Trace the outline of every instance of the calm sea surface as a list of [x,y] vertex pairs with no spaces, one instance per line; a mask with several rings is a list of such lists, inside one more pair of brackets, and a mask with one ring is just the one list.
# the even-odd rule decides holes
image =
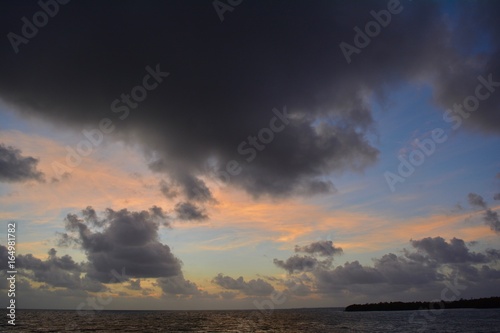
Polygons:
[[2,332],[153,332],[312,332],[385,332],[448,332],[452,333],[463,332],[500,332],[500,309],[488,309],[484,310],[468,309],[445,310],[441,311],[353,312],[344,312],[337,309],[323,309],[312,309],[276,310],[264,314],[257,311],[108,311],[97,313],[87,312],[85,316],[73,311],[18,310],[16,314],[16,326],[6,325],[6,319],[2,320],[0,327]]

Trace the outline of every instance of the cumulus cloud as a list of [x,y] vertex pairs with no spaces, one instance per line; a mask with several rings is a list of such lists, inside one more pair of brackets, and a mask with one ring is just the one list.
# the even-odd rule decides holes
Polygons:
[[319,265],[319,261],[316,258],[308,256],[303,256],[295,255],[284,261],[276,259],[273,260],[273,263],[277,266],[287,271],[291,274],[295,272],[311,271]]
[[[17,266],[22,272],[21,274],[29,278],[34,281],[45,283],[53,287],[58,287],[96,292],[106,290],[106,287],[102,284],[85,276],[85,265],[82,263],[76,263],[69,254],[61,257],[57,257],[57,251],[53,248],[49,250],[47,259],[43,260],[37,258],[30,254],[18,254],[16,258]],[[2,262],[2,267],[7,267],[6,259],[7,257],[7,248],[0,244],[0,257],[6,262]]]
[[225,289],[232,290],[237,290],[242,292],[247,295],[252,296],[265,296],[269,295],[274,291],[274,287],[270,284],[260,278],[256,279],[252,279],[247,282],[240,276],[239,278],[235,279],[229,276],[225,276],[220,273],[211,281]]
[[203,293],[196,284],[188,280],[186,280],[182,274],[178,274],[178,275],[170,277],[166,277],[158,278],[156,285],[160,287],[165,295],[180,295],[184,296],[193,295],[200,295]]
[[288,272],[293,278],[291,285],[302,284],[312,292],[329,293],[339,293],[346,292],[365,295],[378,293],[382,290],[404,292],[409,292],[412,288],[423,291],[434,290],[439,293],[446,285],[447,281],[458,279],[469,286],[473,286],[481,283],[490,286],[500,283],[500,271],[496,267],[497,263],[500,258],[500,251],[496,249],[489,249],[480,253],[472,251],[462,239],[454,238],[448,242],[441,237],[427,238],[409,241],[414,250],[404,250],[402,256],[390,253],[374,259],[372,266],[364,265],[357,261],[349,262],[336,266],[332,264],[319,264],[315,258],[309,257],[305,258],[294,255],[285,261],[274,259],[275,264]]
[[317,254],[321,256],[330,256],[339,255],[343,253],[343,249],[334,246],[332,241],[317,241],[305,246],[301,246],[295,245],[295,252],[302,252],[310,254]]
[[352,262],[346,262],[344,265],[338,266],[332,270],[326,270],[322,269],[317,271],[315,275],[320,289],[324,289],[324,285],[329,284],[333,286],[339,286],[351,284],[370,284],[379,283],[384,281],[382,274],[377,269],[370,267],[363,266],[357,261]]
[[484,210],[483,220],[490,228],[492,230],[497,233],[500,233],[500,218],[497,212],[489,208],[487,204],[484,200],[482,196],[474,193],[469,193],[468,196],[469,203],[474,207],[479,208]]
[[31,180],[40,181],[44,181],[44,174],[36,169],[39,161],[39,160],[33,157],[27,157],[23,156],[20,150],[10,146],[5,146],[4,144],[0,144],[0,182],[21,182]]
[[[342,248],[336,247],[334,246],[332,241],[318,241],[302,246],[296,245],[294,249],[296,253],[305,253],[310,254],[302,256],[300,255],[295,255],[285,260],[274,259],[273,262],[276,266],[285,270],[290,274],[311,271],[319,267],[328,267],[332,264],[333,256],[342,254],[343,252]],[[327,257],[325,260],[319,260],[314,256]]]
[[[107,208],[101,221],[95,215],[91,206],[82,211],[82,218],[74,214],[68,214],[65,219],[67,232],[61,236],[65,243],[71,242],[76,244],[84,251],[88,259],[87,276],[105,283],[118,282],[124,282],[116,278],[117,273],[123,273],[124,279],[132,278],[169,277],[181,274],[181,261],[173,255],[169,247],[159,241],[158,232],[160,226],[168,223],[166,214],[158,207],[154,207],[147,211],[132,212],[125,209],[117,211]],[[96,227],[97,220],[100,227]]]
[[475,193],[469,193],[468,196],[468,200],[470,205],[477,208],[486,208],[487,206],[486,202],[484,201],[483,197]]
[[176,204],[174,211],[175,211],[179,220],[188,221],[202,221],[208,219],[208,215],[206,213],[204,208],[201,208],[189,202],[181,202]]
[[483,263],[491,261],[486,254],[471,252],[462,239],[452,238],[449,243],[441,237],[428,237],[420,240],[411,240],[410,242],[413,247],[420,251],[417,254],[425,253],[425,257],[412,256],[411,252],[407,256],[418,261],[418,260],[425,259],[430,259],[442,264],[447,263]]
[[161,192],[166,198],[171,199],[175,198],[178,194],[173,184],[170,184],[165,181],[166,180],[161,180],[159,183],[160,190]]
[[495,211],[490,210],[492,209],[487,209],[485,212],[484,217],[484,222],[491,227],[489,228],[497,233],[500,233],[500,221],[499,214]]

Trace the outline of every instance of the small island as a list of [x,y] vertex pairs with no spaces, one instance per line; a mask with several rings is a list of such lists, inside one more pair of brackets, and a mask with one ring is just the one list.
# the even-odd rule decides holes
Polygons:
[[447,309],[470,308],[477,308],[481,309],[488,308],[500,308],[500,297],[489,297],[491,298],[468,299],[461,299],[456,301],[446,302],[448,301],[425,302],[385,302],[361,304],[355,304],[347,306],[344,311],[352,312],[359,311],[392,311],[415,310],[432,310]]

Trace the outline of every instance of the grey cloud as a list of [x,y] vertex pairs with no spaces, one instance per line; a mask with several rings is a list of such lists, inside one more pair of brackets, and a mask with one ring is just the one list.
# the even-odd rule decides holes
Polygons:
[[490,229],[496,232],[496,233],[500,233],[500,219],[498,213],[495,211],[490,210],[492,209],[487,209],[484,216],[484,220],[489,227],[490,225]]
[[486,265],[483,265],[481,268],[480,273],[483,279],[490,280],[500,280],[500,270],[492,268]]
[[332,241],[317,241],[305,246],[295,246],[295,252],[302,252],[310,254],[318,254],[322,256],[330,256],[339,255],[343,253],[343,249],[334,246]]
[[199,295],[203,292],[198,288],[196,284],[188,280],[186,280],[182,274],[180,274],[175,276],[158,278],[156,283],[162,290],[164,294],[169,295]]
[[320,289],[324,289],[328,285],[337,286],[353,284],[376,284],[384,281],[384,277],[377,269],[370,267],[363,266],[357,261],[345,263],[343,266],[338,266],[332,270],[318,270],[315,274]]
[[168,167],[164,166],[160,159],[149,164],[151,169],[158,172],[170,172],[172,176],[169,183],[163,180],[160,181],[160,189],[164,196],[170,199],[177,197],[179,194],[179,190],[181,190],[187,200],[200,202],[201,203],[217,203],[210,190],[206,185],[204,181],[184,171],[180,172],[177,170],[172,170]]
[[223,274],[219,274],[211,281],[214,283],[226,289],[233,290],[238,290],[242,292],[247,295],[254,296],[266,296],[271,294],[274,290],[273,286],[267,282],[259,278],[250,280],[247,282],[240,276],[237,280],[229,276],[224,276]]
[[[478,208],[484,209],[483,221],[489,226],[491,230],[497,233],[500,233],[500,218],[497,212],[490,209],[487,204],[484,200],[482,196],[474,193],[469,193],[468,198],[471,205]],[[497,196],[495,195],[494,199],[497,200]]]
[[176,212],[178,219],[186,221],[202,221],[208,219],[208,215],[206,214],[205,209],[197,207],[197,206],[189,202],[181,202],[176,204],[174,211]]
[[500,200],[500,193],[495,193],[493,199],[496,200]]
[[[81,274],[85,272],[85,265],[75,262],[70,256],[66,255],[58,258],[56,250],[52,248],[49,252],[46,260],[42,260],[35,257],[31,254],[22,255],[22,254],[17,255],[17,262],[18,268],[22,270],[22,275],[26,276],[34,281],[45,283],[54,287],[60,287],[72,289],[78,289],[95,292],[106,290],[106,287],[102,284],[86,277],[81,278]],[[0,252],[7,253],[6,248],[0,245]]]
[[487,206],[486,202],[484,201],[483,197],[475,193],[469,193],[468,196],[468,200],[470,205],[477,208],[486,208]]
[[[207,203],[213,199],[211,191],[200,179],[211,175],[205,168],[207,161],[215,160],[219,170],[224,170],[227,162],[235,160],[241,164],[244,171],[229,182],[256,196],[268,194],[274,196],[323,194],[335,191],[333,183],[323,179],[333,173],[350,170],[361,171],[375,163],[380,152],[367,140],[367,134],[375,129],[371,111],[360,91],[377,92],[389,66],[373,66],[381,69],[378,73],[354,66],[347,66],[337,44],[343,39],[352,38],[352,27],[358,18],[353,12],[368,12],[376,6],[386,7],[385,1],[353,5],[334,2],[323,2],[316,7],[279,1],[266,5],[265,16],[261,4],[252,4],[238,14],[239,18],[230,29],[213,18],[213,8],[185,2],[163,3],[139,7],[129,3],[122,5],[119,16],[113,7],[96,0],[65,7],[65,14],[58,16],[57,24],[45,27],[43,36],[39,35],[17,54],[8,49],[0,55],[0,63],[4,65],[0,88],[0,97],[24,115],[34,115],[81,131],[82,127],[95,127],[104,116],[112,120],[117,129],[108,138],[138,143],[146,153],[153,152],[157,158],[149,167],[176,180],[187,200]],[[145,65],[155,67],[158,62],[161,71],[171,74],[137,106],[129,107],[123,101],[118,104],[130,113],[124,120],[120,119],[126,112],[111,108],[111,103],[139,83],[146,72]],[[246,145],[246,153],[238,153],[239,144],[269,125],[274,116],[271,109],[290,104],[289,112],[293,117],[282,131],[274,133],[274,139],[262,149]],[[28,7],[6,3],[2,5],[1,29],[7,33],[19,25],[18,17],[23,17]],[[123,57],[124,36],[138,36],[127,50],[127,57]],[[83,54],[96,51],[106,56],[88,58]],[[293,17],[300,17],[310,27],[306,30]],[[112,27],[104,35],[98,32],[101,25]],[[256,27],[254,20],[257,14],[262,18]],[[250,163],[251,151],[259,153]],[[196,26],[186,23],[197,17]],[[274,24],[278,18],[283,22],[279,25]],[[287,62],[279,61],[286,54]],[[156,44],[151,39],[165,41]],[[255,53],[259,48],[267,51]]]
[[175,176],[175,180],[181,184],[184,189],[185,194],[187,199],[200,202],[215,202],[215,201],[210,190],[202,180],[191,175],[182,173],[176,177]]
[[31,180],[40,181],[44,181],[44,174],[37,170],[37,167],[39,160],[33,157],[26,157],[22,155],[20,150],[10,146],[5,146],[4,144],[0,144],[0,182],[21,182]]
[[224,299],[233,299],[239,294],[236,292],[224,291],[219,293],[219,296]]
[[287,291],[296,296],[306,296],[311,294],[311,288],[307,285],[301,282],[289,281],[285,282],[285,284],[287,288]]
[[[85,251],[88,261],[87,276],[105,283],[122,282],[130,278],[168,277],[177,275],[181,273],[181,262],[172,253],[167,245],[160,243],[158,236],[159,227],[166,223],[166,216],[159,207],[153,207],[148,211],[132,212],[125,209],[117,211],[108,208],[105,212],[102,221],[102,228],[95,229],[92,214],[83,213],[83,219],[74,214],[68,214],[66,218],[66,228],[69,233],[63,234],[64,242],[74,242]],[[121,278],[117,278],[117,274],[123,273]],[[90,212],[88,208],[83,212]]]
[[167,183],[165,180],[161,180],[159,183],[160,190],[163,195],[168,199],[171,199],[175,198],[178,194],[174,187],[174,185],[172,184]]
[[133,290],[139,290],[143,289],[141,287],[140,279],[132,280],[132,278],[129,282],[129,285],[127,287],[128,289]]
[[311,271],[319,265],[319,263],[317,259],[313,257],[308,256],[304,256],[294,255],[285,261],[276,259],[272,260],[275,265],[285,270],[290,274],[297,272]]
[[[499,14],[500,7],[493,0],[481,4],[464,2],[458,9],[460,14],[454,33],[449,35],[450,40],[448,56],[449,68],[432,66],[436,70],[434,74],[435,100],[444,108],[453,109],[455,104],[462,104],[467,96],[474,96],[476,87],[479,82],[476,78],[481,75],[488,81],[488,76],[493,76],[491,81],[500,82],[499,72],[500,66],[498,59],[500,50],[498,42],[500,35],[500,25],[495,17]],[[500,130],[500,115],[494,111],[500,103],[500,94],[498,94],[498,83],[494,83],[493,88],[489,83],[487,88],[482,88],[483,92],[488,88],[488,97],[479,104],[477,111],[473,111],[463,122],[465,126],[471,129],[498,134]],[[485,33],[489,34],[491,37],[487,50],[474,54],[473,50],[479,46],[479,38]],[[441,61],[443,54],[430,55],[437,61]],[[424,61],[432,60],[428,57]]]
[[[387,8],[387,1],[319,1],[315,6],[281,0],[267,3],[255,2],[234,13],[238,19],[222,24],[215,18],[212,6],[201,6],[185,1],[158,3],[147,6],[128,3],[121,5],[118,16],[115,7],[99,1],[73,3],[50,25],[16,54],[7,46],[1,56],[0,98],[24,115],[35,116],[82,131],[82,127],[96,127],[101,118],[108,117],[117,128],[108,138],[137,144],[157,157],[150,168],[176,180],[187,201],[208,202],[213,199],[206,184],[201,184],[201,178],[212,175],[206,164],[213,160],[215,171],[224,171],[229,161],[236,160],[243,171],[230,179],[230,185],[241,187],[254,196],[269,195],[276,197],[333,193],[334,184],[324,178],[346,171],[361,172],[376,163],[380,152],[367,138],[377,131],[366,95],[383,103],[388,92],[406,82],[428,82],[435,100],[444,110],[474,92],[476,76],[499,72],[499,4],[493,1],[454,3],[459,22],[451,28],[446,19],[446,6],[437,1],[403,3],[403,12],[392,17],[392,22],[348,65],[339,47],[341,41],[352,43],[355,34],[353,28],[371,20],[370,11]],[[158,62],[161,71],[170,73],[139,105],[129,106],[120,101],[121,94],[128,94],[145,75],[147,65],[155,67]],[[500,96],[496,93],[481,103],[480,110],[465,121],[466,127],[496,133],[500,132],[500,115],[496,112]],[[250,145],[247,140],[269,125],[274,115],[271,110],[288,104],[290,117],[275,126],[285,125],[264,148]],[[5,2],[0,11],[0,28],[5,35],[20,25],[20,20],[31,7]],[[491,36],[488,50],[479,55],[472,52],[485,35]],[[110,107],[117,97],[122,111]],[[127,57],[123,56],[123,44],[128,44]],[[104,56],[88,58],[88,52]],[[194,16],[197,24],[190,24]],[[102,34],[102,26],[109,28]]]
[[409,260],[403,257],[399,257],[391,253],[383,256],[379,259],[375,260],[374,268],[378,270],[384,278],[384,282],[395,285],[420,285],[443,280],[443,275],[436,270],[437,266],[430,264],[417,261]]
[[373,260],[373,266],[363,265],[357,261],[349,262],[335,267],[331,264],[322,264],[309,257],[310,265],[304,265],[296,264],[297,269],[293,269],[295,262],[300,263],[303,258],[296,255],[285,261],[274,259],[275,264],[291,273],[295,271],[301,271],[302,275],[294,275],[291,285],[303,284],[313,292],[342,295],[345,291],[352,295],[379,295],[382,290],[392,293],[404,293],[413,290],[438,293],[446,286],[447,281],[458,279],[462,283],[472,289],[479,285],[498,286],[500,273],[496,267],[500,257],[500,251],[496,249],[488,249],[484,252],[478,253],[471,251],[463,240],[454,238],[447,242],[442,237],[428,238],[409,241],[415,251],[405,250],[401,256],[389,253]]
[[[434,260],[439,263],[482,263],[490,261],[487,256],[481,253],[471,252],[462,239],[452,238],[449,243],[441,237],[436,237],[434,238],[429,237],[419,240],[410,240],[412,246],[426,255],[426,258]],[[410,253],[409,257],[411,257]]]

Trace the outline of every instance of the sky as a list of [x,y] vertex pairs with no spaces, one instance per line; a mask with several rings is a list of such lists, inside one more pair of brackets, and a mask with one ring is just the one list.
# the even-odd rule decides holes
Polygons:
[[[75,310],[179,310],[338,307],[365,302],[446,300],[496,296],[500,286],[500,22],[500,3],[493,1],[218,1],[127,1],[123,2],[45,0],[1,3],[0,28],[4,36],[0,53],[0,274],[6,275],[8,260],[8,223],[16,224],[16,305],[21,308],[53,308]],[[9,303],[6,277],[0,279],[0,304]]]

